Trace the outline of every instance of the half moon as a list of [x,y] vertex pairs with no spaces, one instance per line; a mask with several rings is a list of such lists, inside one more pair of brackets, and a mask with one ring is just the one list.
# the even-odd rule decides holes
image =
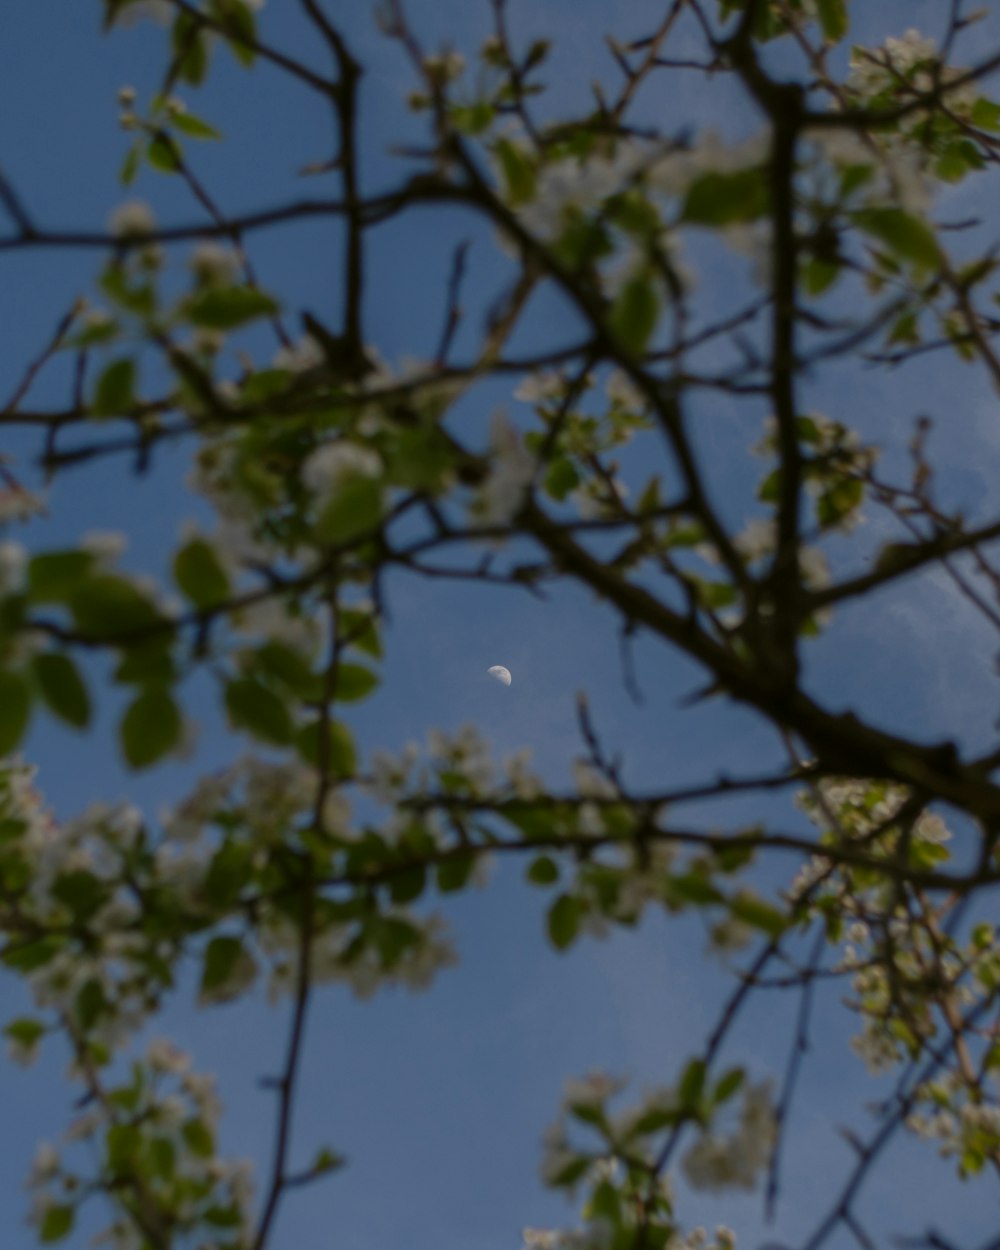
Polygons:
[[509,670],[505,667],[501,665],[493,665],[486,671],[504,685],[510,687],[512,680],[512,676]]

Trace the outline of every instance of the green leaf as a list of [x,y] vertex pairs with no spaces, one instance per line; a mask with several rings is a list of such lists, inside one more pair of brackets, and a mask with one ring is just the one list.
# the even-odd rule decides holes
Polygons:
[[77,1019],[84,1030],[90,1030],[108,1009],[109,1005],[105,996],[101,982],[95,978],[90,978],[82,986],[76,996],[74,1006]]
[[840,275],[841,269],[839,264],[824,259],[813,258],[805,265],[802,278],[804,287],[808,295],[819,296],[831,287]]
[[982,169],[985,163],[977,144],[968,138],[962,137],[949,142],[935,162],[934,169],[935,174],[944,181],[955,183],[961,181],[970,170]]
[[290,712],[284,701],[275,693],[252,678],[240,678],[229,681],[225,691],[225,702],[231,724],[236,728],[242,728],[260,740],[277,745],[286,745],[290,740],[294,731]]
[[95,415],[116,416],[127,412],[134,406],[137,374],[135,361],[130,358],[122,358],[111,363],[101,372],[96,384],[91,409]]
[[919,318],[919,313],[916,309],[902,313],[893,324],[887,339],[888,344],[896,343],[915,344],[920,343]]
[[692,1059],[686,1065],[679,1082],[677,1096],[681,1107],[688,1110],[695,1110],[700,1102],[703,1094],[707,1070],[704,1060],[698,1059]]
[[199,608],[211,608],[225,601],[230,595],[229,579],[214,547],[204,539],[195,538],[179,549],[174,559],[173,570],[176,582],[186,597]]
[[526,72],[535,67],[548,57],[551,47],[551,40],[544,38],[533,41],[523,62],[522,71]]
[[181,158],[176,142],[166,134],[158,133],[150,141],[146,151],[146,155],[151,167],[161,172],[170,173],[176,173],[181,167]]
[[518,205],[535,197],[536,171],[528,156],[520,147],[505,139],[500,139],[495,146],[495,152],[499,160],[506,187],[508,202],[512,205]]
[[199,996],[212,1001],[226,1001],[239,995],[256,976],[256,963],[239,938],[228,936],[221,936],[212,939],[205,952]]
[[734,918],[773,937],[780,936],[788,926],[789,920],[785,913],[748,891],[743,891],[729,901],[729,909]]
[[594,219],[577,210],[564,215],[559,236],[552,248],[554,254],[563,265],[573,271],[582,269],[614,253],[615,248],[610,231],[603,221]]
[[192,1119],[185,1122],[181,1131],[185,1143],[196,1156],[202,1158],[209,1158],[215,1153],[215,1145],[214,1136],[210,1128],[201,1119]]
[[133,1169],[141,1142],[140,1130],[134,1124],[112,1124],[107,1133],[107,1157],[111,1172],[117,1176],[126,1175]]
[[222,138],[221,133],[214,127],[200,118],[190,113],[180,113],[175,115],[170,119],[174,127],[190,137],[201,140],[218,140]]
[[336,683],[336,700],[343,702],[357,702],[368,696],[379,685],[379,678],[377,674],[361,665],[346,663],[338,667]]
[[817,0],[817,8],[820,24],[826,40],[832,43],[841,41],[849,31],[849,17],[846,0]]
[[[728,874],[735,872],[752,862],[755,856],[754,845],[748,841],[742,841],[731,845],[718,845],[713,848],[712,855],[721,872]],[[757,831],[759,837],[763,837],[763,831]]]
[[713,1103],[717,1105],[723,1103],[733,1096],[743,1084],[745,1076],[744,1068],[734,1067],[726,1072],[717,1083],[713,1092],[712,1099]]
[[131,185],[138,173],[142,159],[142,147],[137,141],[129,149],[123,161],[119,175],[120,182],[125,186]]
[[226,841],[213,857],[205,878],[204,889],[206,897],[216,907],[222,909],[230,907],[236,900],[253,875],[253,853],[250,847],[240,842]]
[[180,710],[171,695],[164,690],[152,689],[141,694],[131,703],[122,720],[120,732],[123,751],[128,764],[135,769],[145,768],[155,763],[176,746],[181,738],[183,726]]
[[196,86],[201,84],[206,76],[209,58],[209,44],[204,34],[200,21],[184,13],[179,13],[172,28],[172,42],[175,55],[175,65],[180,78],[184,81]]
[[695,579],[695,583],[699,600],[707,608],[714,610],[732,605],[738,598],[738,593],[735,587],[726,582],[716,582],[700,579]]
[[49,963],[62,950],[62,943],[55,938],[45,938],[22,945],[19,940],[16,945],[5,948],[2,955],[3,964],[22,973],[29,973]]
[[559,457],[551,462],[545,474],[545,488],[554,499],[561,502],[579,485],[579,475],[571,460],[565,457]]
[[[339,721],[329,722],[327,729],[327,768],[336,779],[352,778],[357,772],[357,758],[353,738],[347,727]],[[302,727],[296,735],[296,745],[303,758],[315,767],[320,765],[321,738],[320,722],[315,721]]]
[[442,893],[456,893],[465,887],[475,866],[476,856],[470,853],[455,856],[444,861],[437,866],[436,874],[438,890]]
[[923,269],[936,267],[942,262],[942,253],[934,231],[925,222],[899,208],[872,208],[857,210],[853,215],[853,219],[860,229],[887,246],[897,255]]
[[417,899],[424,891],[426,884],[426,868],[422,865],[415,865],[395,873],[389,880],[389,891],[393,904],[404,905]]
[[275,684],[287,691],[304,698],[318,698],[321,694],[322,680],[321,675],[314,672],[310,663],[300,652],[281,642],[269,641],[253,652],[251,664],[254,674],[270,684]]
[[29,563],[27,581],[29,599],[35,603],[64,603],[93,566],[94,557],[88,552],[74,550],[45,553],[33,557]]
[[52,887],[52,892],[55,898],[69,908],[78,921],[87,920],[107,899],[107,891],[101,879],[87,870],[78,870],[59,874]]
[[757,494],[758,499],[767,503],[776,503],[780,497],[782,486],[782,477],[780,467],[770,472],[761,482],[758,487]]
[[450,120],[455,129],[463,133],[471,135],[478,135],[489,129],[496,116],[496,110],[485,101],[478,101],[470,105],[456,105],[451,107],[449,111]]
[[368,613],[349,609],[342,609],[340,616],[341,631],[344,642],[377,659],[382,657],[383,649],[378,632],[378,624],[376,618]]
[[168,1181],[174,1176],[176,1169],[176,1148],[169,1138],[155,1136],[149,1144],[148,1150],[151,1170],[155,1176]]
[[981,96],[973,105],[971,112],[971,122],[977,127],[990,131],[1000,131],[1000,104]]
[[347,542],[377,528],[382,514],[382,488],[378,479],[360,475],[351,475],[338,482],[332,496],[325,504],[316,522],[316,534],[321,541],[333,545]]
[[10,1022],[3,1030],[4,1035],[20,1045],[27,1047],[32,1047],[46,1034],[47,1028],[41,1021],[28,1017],[21,1017]]
[[30,720],[32,700],[30,685],[21,673],[0,669],[0,756],[7,755],[14,751],[21,741]]
[[311,1174],[318,1175],[330,1172],[342,1168],[346,1162],[345,1158],[328,1147],[323,1147],[318,1152],[310,1168]]
[[817,501],[817,514],[821,527],[825,529],[836,525],[857,508],[864,496],[864,484],[860,479],[842,478],[837,481],[821,494]]
[[236,286],[232,287],[214,287],[196,294],[187,301],[184,309],[189,320],[195,325],[212,329],[228,330],[237,328],[262,317],[275,315],[279,310],[278,302],[262,291],[252,287]]
[[64,1239],[73,1229],[75,1218],[75,1207],[67,1205],[54,1205],[47,1208],[43,1217],[39,1233],[39,1239],[44,1244],[50,1244]]
[[764,215],[768,209],[770,198],[765,174],[762,169],[749,169],[730,173],[710,172],[699,177],[689,188],[682,214],[682,220],[687,223],[716,227],[754,220]]
[[162,619],[155,605],[129,580],[109,574],[101,574],[82,581],[70,595],[69,606],[75,622],[81,631],[95,637],[120,637],[154,625]]
[[212,11],[229,36],[228,45],[235,58],[246,67],[252,66],[258,54],[253,46],[256,42],[256,21],[252,10],[241,0],[214,0]]
[[541,886],[548,886],[554,884],[559,878],[559,869],[557,863],[551,857],[543,855],[535,859],[530,865],[526,872],[526,878],[530,883]]
[[156,310],[156,291],[148,280],[132,274],[119,257],[110,263],[101,276],[100,281],[101,288],[117,305],[142,317],[149,317]]
[[78,332],[67,336],[63,344],[65,348],[80,348],[113,341],[119,336],[120,327],[116,320],[110,316],[96,321],[92,324],[86,325]]
[[121,647],[121,660],[114,672],[114,680],[122,684],[144,687],[170,685],[175,681],[177,675],[169,638],[162,635],[137,641]]
[[659,509],[662,503],[660,489],[660,478],[658,474],[650,478],[639,497],[636,504],[636,511],[640,516],[646,515]]
[[[202,1217],[205,1222],[215,1227],[226,1228],[234,1228],[241,1223],[243,1217],[239,1209],[234,1205],[230,1204],[229,1206],[213,1205],[205,1210]],[[226,1242],[227,1247],[233,1244]]]
[[91,716],[91,707],[87,688],[74,661],[67,655],[56,652],[48,652],[34,656],[32,663],[33,672],[44,702],[54,714],[75,728],[83,729],[88,726]]
[[576,1185],[584,1175],[592,1169],[594,1162],[593,1158],[589,1155],[584,1154],[575,1156],[549,1179],[547,1177],[547,1183],[552,1186],[569,1188]]
[[634,356],[642,355],[655,329],[659,314],[659,299],[651,275],[646,273],[636,273],[628,278],[619,291],[612,305],[609,316],[609,324],[616,337]]
[[673,876],[669,879],[668,888],[669,896],[681,903],[689,903],[699,906],[711,905],[722,901],[724,897],[708,876],[701,872],[691,871],[690,872]]
[[578,899],[568,894],[562,894],[557,898],[548,911],[547,924],[550,939],[557,950],[564,950],[573,942],[579,931],[582,913],[582,908]]

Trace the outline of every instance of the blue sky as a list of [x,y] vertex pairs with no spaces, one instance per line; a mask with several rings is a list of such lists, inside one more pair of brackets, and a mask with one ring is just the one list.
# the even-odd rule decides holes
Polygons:
[[[563,1078],[596,1066],[630,1074],[639,1086],[671,1080],[711,1027],[727,983],[704,957],[704,933],[696,920],[651,921],[639,931],[557,955],[544,943],[542,898],[521,886],[517,869],[504,868],[487,889],[448,903],[463,962],[420,997],[391,993],[358,1005],[337,989],[320,994],[311,1021],[295,1150],[303,1163],[325,1142],[349,1156],[351,1168],[283,1208],[275,1245],[366,1250],[518,1250],[521,1226],[568,1223],[574,1213],[536,1181],[540,1132],[556,1113]],[[397,747],[435,727],[477,722],[501,754],[529,745],[546,776],[562,784],[580,747],[573,706],[577,690],[587,690],[601,735],[624,755],[630,781],[664,786],[779,762],[778,745],[749,713],[711,703],[683,712],[678,702],[700,683],[695,667],[646,639],[635,644],[643,706],[633,706],[622,686],[614,620],[582,590],[561,588],[544,602],[483,587],[422,582],[401,574],[390,585],[391,624],[383,690],[351,722],[364,746]],[[96,2],[7,0],[0,56],[0,114],[4,119],[3,167],[41,223],[53,227],[100,227],[123,195],[115,180],[128,138],[116,128],[116,92],[124,82],[150,93],[162,68],[162,34],[150,25],[102,39]],[[996,713],[992,639],[976,619],[921,580],[885,594],[876,617],[850,609],[809,657],[814,688],[889,725],[972,741],[988,739]],[[294,171],[329,152],[328,120],[305,94],[265,67],[248,76],[223,55],[210,84],[189,103],[224,131],[226,144],[199,152],[199,166],[227,213],[275,204],[288,195],[334,193],[331,178],[299,182]],[[851,1025],[831,992],[820,995],[813,1051],[802,1083],[778,1222],[765,1229],[758,1200],[680,1197],[682,1220],[731,1223],[746,1246],[802,1234],[851,1158],[835,1126],[866,1123],[862,1104],[883,1090],[845,1053]],[[887,435],[920,410],[943,418],[934,442],[949,489],[973,508],[987,506],[998,442],[995,395],[970,371],[936,356],[901,374],[842,371],[816,384],[809,403]],[[429,353],[437,335],[443,282],[455,237],[470,234],[474,292],[485,304],[503,272],[488,233],[457,212],[434,212],[387,230],[369,271],[368,334],[388,358]],[[50,516],[26,534],[38,546],[69,542],[84,529],[124,529],[130,536],[129,566],[162,572],[181,522],[198,508],[182,486],[188,448],[161,453],[151,475],[137,480],[124,460],[68,473],[55,485]],[[182,992],[163,1025],[207,1067],[220,1069],[232,1152],[267,1158],[274,1107],[255,1079],[276,1069],[284,1045],[285,1017],[262,1002],[198,1013]],[[83,739],[44,721],[27,746],[48,797],[63,816],[97,798],[134,797],[151,811],[181,795],[196,774],[243,749],[199,703],[203,727],[197,758],[136,779],[119,765],[106,707],[97,733]],[[899,1146],[860,1206],[876,1230],[920,1231],[934,1221],[970,1247],[994,1229],[996,1210],[986,1182],[960,1187],[923,1145]],[[62,251],[3,255],[0,395],[6,395],[71,298],[90,285],[99,257]],[[0,1191],[11,1250],[34,1244],[20,1223],[21,1185],[35,1140],[57,1133],[68,1116],[73,1092],[61,1079],[66,1060],[54,1046],[30,1072],[0,1065],[0,1100],[5,1109]],[[610,72],[601,40],[611,7],[592,0],[511,0],[511,22],[519,37],[557,33],[552,110],[584,106],[592,77]],[[369,188],[385,184],[397,167],[386,146],[419,133],[403,104],[410,82],[399,54],[376,31],[366,3],[347,18],[348,35],[369,70],[364,83],[364,166]],[[251,252],[265,286],[334,323],[339,276],[336,226],[310,224],[255,235]],[[700,416],[721,470],[737,521],[746,486],[737,464],[760,430],[743,409],[713,401]],[[782,1072],[792,1000],[762,1001],[751,1009],[730,1054],[758,1074]],[[490,29],[487,0],[422,1],[410,7],[430,46],[443,37],[471,49]],[[912,0],[863,7],[857,37],[876,38],[904,22],[934,32],[947,6]],[[648,106],[739,130],[731,98],[703,98],[693,77]],[[270,0],[261,24],[264,37],[320,63],[292,0]],[[197,218],[181,187],[146,171],[133,193],[153,201],[163,222]],[[552,299],[533,311],[532,345],[559,341],[572,327]],[[618,34],[643,33],[662,6],[643,0],[630,4]],[[63,401],[65,380],[56,372],[33,393],[38,405]],[[701,283],[705,311],[724,305],[707,257]],[[486,665],[500,662],[516,675],[509,691],[484,678]],[[15,1015],[20,988],[4,979],[5,1008]],[[18,437],[6,444],[28,464],[33,444]]]

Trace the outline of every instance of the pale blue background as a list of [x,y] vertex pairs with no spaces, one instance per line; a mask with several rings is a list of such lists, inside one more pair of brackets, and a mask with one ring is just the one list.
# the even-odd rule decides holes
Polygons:
[[[538,1140],[558,1107],[562,1078],[598,1066],[632,1075],[639,1086],[673,1078],[710,1029],[727,984],[704,959],[705,933],[696,921],[653,922],[601,944],[586,939],[568,955],[555,955],[543,939],[543,897],[523,889],[516,866],[499,871],[490,889],[446,903],[464,959],[426,995],[389,994],[359,1005],[338,989],[319,994],[311,1020],[294,1157],[304,1166],[324,1142],[350,1156],[351,1167],[327,1184],[286,1200],[274,1245],[366,1250],[517,1250],[522,1226],[572,1223],[574,1213],[537,1183]],[[579,746],[573,696],[586,688],[602,735],[624,754],[630,780],[661,787],[779,762],[778,746],[749,713],[711,704],[683,712],[678,703],[702,678],[694,666],[643,638],[635,648],[644,706],[634,707],[623,692],[613,618],[580,590],[559,590],[545,603],[484,588],[395,578],[391,585],[392,620],[383,692],[352,719],[362,744],[398,746],[433,727],[477,721],[501,753],[529,745],[545,775],[562,784]],[[162,34],[150,25],[102,39],[97,4],[84,0],[8,0],[0,17],[0,148],[3,168],[44,226],[100,228],[122,196],[115,177],[128,139],[116,128],[116,90],[125,82],[148,94],[162,70]],[[891,725],[985,743],[998,708],[991,664],[997,644],[977,620],[925,579],[884,595],[878,616],[845,610],[832,636],[809,653],[816,688]],[[846,1055],[851,1025],[831,991],[820,996],[819,1020],[794,1115],[778,1222],[765,1228],[758,1198],[678,1197],[683,1222],[731,1223],[745,1246],[803,1236],[852,1158],[836,1128],[869,1125],[863,1106],[886,1089]],[[248,77],[223,53],[209,85],[189,102],[227,134],[224,146],[191,150],[198,170],[227,213],[274,204],[293,194],[335,195],[335,178],[296,180],[296,169],[329,154],[329,121],[309,94],[265,66]],[[983,378],[934,356],[900,374],[842,370],[811,387],[808,402],[886,437],[921,410],[941,419],[935,446],[948,492],[972,509],[987,507],[994,482],[1000,413]],[[434,210],[387,228],[368,271],[368,334],[389,358],[433,350],[451,245],[468,234],[473,295],[487,300],[504,273],[487,231],[456,211]],[[127,529],[130,566],[161,572],[182,519],[198,508],[180,486],[188,452],[180,446],[158,454],[153,475],[137,480],[125,459],[65,474],[54,489],[50,518],[25,533],[37,545],[68,542],[83,529]],[[46,793],[63,816],[98,798],[132,796],[152,810],[182,794],[198,768],[227,760],[239,749],[195,689],[191,709],[204,723],[197,760],[136,779],[121,768],[110,737],[114,710],[102,706],[102,733],[81,738],[44,720],[27,744]],[[201,1014],[182,993],[169,1017],[174,1036],[222,1074],[231,1152],[269,1159],[274,1099],[255,1085],[284,1055],[285,1016],[259,1003]],[[995,1178],[960,1187],[927,1145],[898,1144],[858,1207],[875,1233],[922,1232],[934,1223],[970,1249],[996,1228]],[[621,38],[647,31],[663,7],[643,0],[617,7],[588,0],[511,0],[511,22],[518,39],[557,33],[552,111],[585,107],[593,77],[614,75],[600,37],[610,25]],[[21,1222],[23,1177],[36,1140],[59,1133],[75,1095],[61,1079],[66,1058],[53,1046],[31,1071],[0,1066],[2,1244],[15,1250],[34,1244]],[[0,402],[70,299],[92,281],[98,254],[37,252],[1,256]],[[421,133],[402,105],[411,83],[400,54],[377,34],[367,4],[353,5],[344,25],[365,64],[363,163],[367,188],[383,186],[396,167],[386,145]],[[340,276],[336,227],[314,223],[256,234],[251,249],[262,280],[295,308],[307,307],[335,323]],[[704,401],[698,424],[731,520],[739,523],[749,495],[738,464],[765,411]],[[727,1054],[758,1074],[781,1075],[795,1001],[761,997]],[[671,125],[706,116],[735,134],[754,124],[726,87],[705,96],[692,76],[651,92],[648,119]],[[424,0],[409,7],[429,46],[444,37],[472,49],[490,29],[487,0]],[[875,40],[905,24],[940,30],[948,5],[911,0],[862,7],[856,37]],[[293,0],[271,0],[262,18],[263,37],[326,68]],[[153,200],[162,221],[198,220],[182,186],[146,171],[132,193]],[[519,344],[529,351],[571,332],[564,308],[544,300]],[[701,248],[703,308],[727,307],[717,261]],[[943,217],[988,210],[990,191],[954,192]],[[55,371],[32,395],[38,406],[65,402],[65,380]],[[719,817],[771,810],[787,825],[797,818],[777,803],[727,806]],[[28,479],[33,443],[14,436],[4,441]],[[516,678],[508,692],[482,676],[492,662],[508,664]],[[17,1014],[22,991],[3,979],[4,1016]],[[465,429],[480,427],[486,412],[467,404]],[[888,531],[872,523],[872,544]]]

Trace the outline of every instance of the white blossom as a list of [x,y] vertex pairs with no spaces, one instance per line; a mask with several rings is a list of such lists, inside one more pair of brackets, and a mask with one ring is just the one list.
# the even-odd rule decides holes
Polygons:
[[530,770],[530,748],[525,748],[507,759],[505,769],[508,783],[517,797],[524,799],[532,799],[538,797],[542,792],[542,786],[541,779]]
[[232,612],[232,621],[246,634],[263,637],[283,644],[305,656],[313,656],[322,632],[321,622],[314,617],[309,617],[296,612],[293,605],[277,597],[270,598],[246,605]]
[[342,483],[353,478],[363,478],[378,479],[382,473],[382,463],[377,454],[371,449],[346,440],[340,440],[322,446],[312,453],[304,464],[301,473],[303,484],[323,500],[329,498]]
[[240,258],[233,249],[212,241],[204,241],[195,249],[190,258],[190,267],[198,281],[206,284],[229,285],[237,278],[240,268]]
[[82,536],[79,544],[81,549],[93,555],[102,566],[109,566],[116,562],[124,553],[128,545],[128,540],[125,534],[119,531],[87,531]]
[[566,385],[566,377],[557,370],[543,370],[528,375],[518,385],[514,392],[514,398],[527,403],[540,404],[547,400],[559,398],[564,392]]
[[588,1222],[585,1227],[574,1229],[549,1229],[525,1228],[522,1233],[522,1250],[610,1250],[615,1240],[614,1229],[610,1222],[601,1218],[597,1218]]
[[11,1061],[25,1068],[30,1066],[39,1058],[41,1037],[33,1038],[30,1042],[14,1036],[8,1036],[7,1043],[7,1053]]
[[596,1109],[600,1107],[623,1088],[624,1083],[621,1079],[604,1072],[595,1070],[580,1078],[572,1078],[566,1081],[564,1088],[563,1102],[570,1110],[581,1109]]
[[573,761],[572,768],[575,786],[580,796],[586,798],[607,798],[614,797],[616,793],[614,784],[590,763],[583,760],[578,759]]
[[757,517],[750,520],[739,535],[734,538],[734,545],[741,556],[750,563],[771,555],[775,550],[777,539],[777,527],[773,517]]
[[181,1075],[180,1088],[188,1096],[197,1108],[199,1118],[211,1126],[216,1125],[221,1118],[222,1106],[216,1090],[216,1081],[213,1074],[187,1071]]
[[417,750],[415,745],[399,759],[383,749],[376,749],[372,755],[368,788],[377,801],[384,804],[394,803],[405,791]]
[[47,1184],[58,1174],[60,1161],[58,1152],[52,1143],[43,1140],[36,1148],[27,1185],[32,1188]]
[[630,412],[640,412],[644,410],[646,405],[646,398],[629,376],[622,370],[616,369],[609,376],[605,388],[607,397],[612,404],[623,408]]
[[[226,340],[225,332],[220,330],[207,327],[196,327],[192,332],[190,338],[190,348],[193,353],[200,354],[216,355],[222,350]],[[238,399],[238,393],[234,388],[231,394],[227,394],[226,379],[222,379],[216,387],[216,393],[222,398],[231,402]]]
[[116,10],[114,19],[116,24],[125,27],[132,26],[145,19],[160,25],[167,25],[171,21],[175,11],[169,0],[134,0]]
[[811,588],[820,588],[829,584],[830,580],[829,568],[825,554],[820,548],[813,546],[803,546],[799,548],[798,557],[799,567],[804,583]]
[[27,562],[27,552],[22,544],[9,540],[0,543],[0,593],[7,593],[18,590],[22,585]]
[[769,1081],[745,1088],[739,1123],[729,1135],[720,1135],[713,1131],[705,1131],[684,1157],[683,1170],[693,1188],[715,1191],[727,1188],[752,1189],[769,1161],[775,1144],[777,1130]]
[[0,524],[12,521],[25,521],[45,511],[45,504],[42,497],[18,485],[9,485],[0,489]]
[[85,328],[91,331],[101,330],[112,325],[114,319],[107,310],[96,306],[86,308],[82,315],[82,321]]
[[465,66],[465,58],[455,50],[448,50],[441,53],[426,56],[423,61],[424,68],[429,77],[440,84],[448,83],[458,78],[463,73]]
[[545,1130],[542,1141],[542,1158],[540,1166],[540,1173],[543,1183],[550,1186],[559,1183],[559,1178],[566,1168],[576,1160],[577,1154],[571,1147],[567,1134],[565,1121],[561,1117]]
[[120,238],[131,238],[148,236],[156,230],[156,220],[152,209],[146,202],[138,200],[132,200],[124,203],[116,208],[109,219],[109,229],[112,234]]
[[473,509],[478,520],[488,526],[509,524],[524,504],[536,467],[536,459],[525,447],[520,433],[508,423],[502,413],[497,412],[492,420],[491,446],[486,476],[480,485],[473,503]]
[[191,1062],[190,1056],[167,1038],[156,1038],[151,1041],[147,1048],[146,1055],[147,1062],[154,1071],[163,1074],[180,1075],[189,1069]]
[[306,334],[294,345],[280,348],[275,354],[273,361],[274,368],[288,370],[294,373],[299,373],[322,365],[326,359],[322,346],[313,336]]

